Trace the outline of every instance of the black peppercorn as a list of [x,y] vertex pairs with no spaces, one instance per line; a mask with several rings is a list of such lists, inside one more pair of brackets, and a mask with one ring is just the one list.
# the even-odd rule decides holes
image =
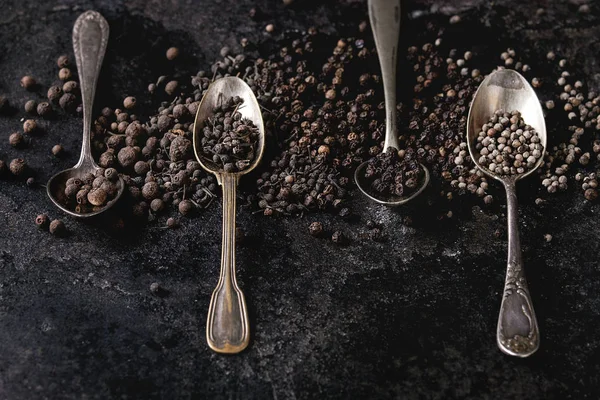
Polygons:
[[35,222],[36,226],[41,230],[47,230],[49,229],[50,221],[47,215],[45,214],[41,214],[36,217]]

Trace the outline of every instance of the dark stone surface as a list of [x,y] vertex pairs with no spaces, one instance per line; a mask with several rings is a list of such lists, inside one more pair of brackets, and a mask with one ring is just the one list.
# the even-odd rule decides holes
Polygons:
[[[242,354],[228,357],[212,353],[205,344],[205,321],[210,295],[217,281],[220,249],[220,205],[184,222],[179,230],[162,230],[157,223],[125,238],[117,237],[97,224],[65,219],[72,235],[61,240],[36,230],[33,220],[40,211],[61,218],[41,188],[30,189],[20,182],[0,181],[0,399],[183,398],[301,398],[469,398],[590,399],[598,397],[600,341],[599,206],[585,202],[578,190],[551,198],[544,209],[533,206],[538,182],[522,183],[521,228],[524,258],[542,336],[540,351],[526,361],[505,356],[496,348],[495,331],[505,268],[506,239],[493,234],[505,225],[504,200],[486,213],[466,203],[457,223],[446,223],[427,217],[432,212],[417,205],[392,211],[369,203],[353,192],[353,209],[360,219],[343,222],[327,214],[298,218],[268,218],[242,211],[237,218],[251,240],[238,248],[239,281],[248,299],[253,334],[251,346]],[[22,154],[38,173],[39,182],[76,162],[80,144],[81,119],[67,116],[45,123],[48,131],[19,153],[8,146],[7,134],[20,128],[24,100],[34,97],[19,87],[20,76],[29,72],[46,85],[54,80],[56,56],[71,52],[70,33],[78,13],[91,7],[102,12],[111,24],[111,39],[96,104],[114,104],[127,93],[139,97],[142,115],[152,110],[144,88],[160,74],[188,74],[213,60],[224,43],[234,46],[242,36],[260,39],[264,25],[272,20],[280,27],[304,29],[313,23],[327,32],[347,31],[364,17],[364,2],[300,1],[288,10],[277,1],[61,1],[60,5],[30,1],[2,0],[0,18],[0,89],[20,111],[0,118],[0,158],[7,160]],[[600,83],[597,73],[600,21],[597,4],[589,15],[577,15],[577,3],[548,2],[545,16],[534,17],[538,4],[505,0],[490,4],[484,1],[450,2],[427,1],[406,5],[410,15],[402,31],[412,39],[425,18],[447,19],[455,10],[498,35],[478,39],[492,47],[515,47],[534,60],[552,47],[577,61],[575,69],[593,86]],[[348,247],[308,236],[308,223],[321,220],[329,232],[341,227],[351,239]],[[367,218],[381,223],[390,239],[381,244],[364,238]],[[166,47],[177,44],[186,56],[175,70],[163,60]],[[61,141],[69,155],[60,161],[50,157],[50,147]],[[246,12],[256,4],[267,14],[262,21],[250,21]],[[153,296],[148,287],[157,280],[169,293]],[[401,223],[407,214],[416,222],[409,228]],[[471,25],[463,23],[464,35],[471,36]],[[551,244],[544,241],[545,232],[554,235]]]

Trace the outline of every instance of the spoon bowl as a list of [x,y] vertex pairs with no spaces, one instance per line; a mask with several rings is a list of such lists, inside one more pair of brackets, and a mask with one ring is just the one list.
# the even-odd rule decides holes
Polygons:
[[495,173],[479,164],[479,153],[475,147],[476,140],[482,126],[486,123],[496,110],[519,111],[524,121],[537,131],[544,153],[547,147],[547,133],[542,109],[537,95],[522,75],[512,70],[497,70],[484,79],[474,96],[467,121],[467,139],[470,156],[477,167],[489,176],[503,183],[507,196],[508,250],[507,269],[497,328],[497,343],[501,351],[511,356],[528,357],[539,349],[539,329],[525,275],[521,252],[518,225],[518,211],[516,189],[516,182],[532,174],[543,162],[543,155],[534,167],[523,174],[502,176]]
[[77,164],[72,168],[59,172],[50,179],[47,184],[47,193],[52,202],[64,212],[78,218],[89,218],[104,212],[114,206],[123,193],[125,185],[120,176],[117,185],[117,192],[114,198],[102,206],[97,207],[91,206],[78,206],[75,210],[68,208],[65,193],[66,182],[70,177],[80,178],[89,173],[95,174],[100,167],[94,161],[91,150],[91,130],[92,110],[98,77],[106,49],[109,35],[109,27],[107,21],[97,11],[87,11],[79,16],[74,25],[72,40],[80,82],[83,110],[83,140],[80,158]]
[[[199,106],[194,123],[193,145],[196,158],[205,170],[214,174],[223,191],[223,228],[220,278],[211,298],[207,319],[206,335],[209,347],[215,352],[230,354],[242,352],[249,345],[250,332],[247,308],[244,295],[237,284],[235,258],[236,197],[237,185],[241,176],[253,170],[261,160],[264,151],[265,141],[264,124],[258,103],[250,87],[242,80],[236,77],[226,77],[218,80],[210,85]],[[259,131],[259,136],[254,160],[245,170],[227,174],[213,162],[202,155],[201,134],[207,121],[214,113],[214,109],[233,96],[240,96],[244,100],[237,110],[243,117],[252,121]]]
[[404,197],[397,196],[377,197],[370,188],[370,184],[369,180],[365,178],[365,169],[369,161],[367,161],[360,164],[356,169],[354,178],[358,188],[364,195],[373,201],[386,206],[393,207],[399,206],[407,203],[419,195],[427,186],[430,180],[430,175],[428,170],[423,164],[419,164],[422,171],[422,178],[420,187],[408,196]]

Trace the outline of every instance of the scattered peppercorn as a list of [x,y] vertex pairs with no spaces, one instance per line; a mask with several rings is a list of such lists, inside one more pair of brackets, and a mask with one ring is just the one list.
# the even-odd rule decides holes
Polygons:
[[320,236],[323,232],[323,226],[320,222],[316,221],[314,222],[312,222],[309,227],[309,232],[312,236],[316,237]]
[[36,80],[32,77],[28,75],[22,77],[20,82],[21,86],[27,90],[31,90],[35,88],[36,84]]
[[26,161],[20,158],[16,158],[18,159],[14,159],[10,162],[9,169],[10,171],[14,176],[19,177],[24,176],[27,171],[28,167]]
[[365,168],[364,176],[370,184],[370,188],[377,197],[383,197],[392,196],[405,197],[409,196],[413,193],[420,187],[423,177],[423,173],[419,164],[416,160],[416,156],[413,149],[402,150],[400,151],[390,147],[384,152],[380,153],[375,157],[370,160]]
[[63,145],[57,144],[52,147],[52,154],[57,157],[61,156],[63,154],[64,150],[62,146]]
[[12,133],[9,137],[9,141],[10,145],[16,148],[19,148],[25,145],[25,139],[23,135],[19,132],[14,132],[16,133]]
[[70,69],[65,67],[66,68],[61,68],[59,71],[58,76],[61,81],[68,81],[72,76],[71,70]]
[[179,54],[179,49],[176,47],[170,47],[166,52],[166,58],[171,61],[177,58]]
[[37,104],[38,103],[34,100],[29,100],[25,103],[24,108],[27,113],[32,113],[36,112]]
[[26,133],[33,133],[37,128],[37,124],[35,120],[31,119],[27,119],[23,124],[23,131]]
[[54,235],[59,237],[64,236],[67,232],[65,224],[60,220],[56,219],[51,222],[49,226],[49,232]]
[[41,214],[36,217],[35,222],[36,226],[41,230],[45,231],[49,229],[50,222],[49,217],[45,214]]
[[61,55],[57,60],[57,64],[59,68],[64,68],[69,66],[70,64],[69,59],[67,55]]
[[125,98],[123,102],[123,105],[125,109],[131,109],[135,107],[136,103],[136,98],[132,96],[129,96]]

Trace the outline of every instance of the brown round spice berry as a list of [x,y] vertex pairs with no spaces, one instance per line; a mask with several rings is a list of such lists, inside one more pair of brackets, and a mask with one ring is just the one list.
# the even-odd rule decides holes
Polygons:
[[153,212],[157,213],[162,211],[165,207],[165,204],[163,200],[159,198],[156,198],[155,200],[154,198],[150,204],[150,208]]
[[155,282],[152,282],[150,286],[150,290],[151,292],[156,294],[156,293],[160,292],[160,290],[161,288],[159,283]]
[[165,92],[169,95],[174,95],[178,88],[179,83],[175,80],[171,80],[173,81],[168,82],[165,87]]
[[34,186],[36,182],[34,177],[29,177],[26,182],[26,184],[28,187],[32,187]]
[[150,168],[149,164],[145,161],[139,161],[134,165],[134,169],[135,173],[141,176],[145,176],[150,169]]
[[315,221],[316,222],[312,222],[309,227],[309,233],[313,236],[317,237],[321,235],[323,231],[323,226],[321,222]]
[[174,228],[178,227],[178,222],[175,218],[169,217],[166,222],[166,226],[170,229],[174,229]]
[[61,81],[66,81],[72,78],[72,74],[70,69],[65,67],[66,68],[61,68],[59,71],[58,76]]
[[152,200],[158,197],[160,193],[160,189],[158,183],[151,181],[146,183],[145,183],[143,187],[142,188],[142,195],[145,199],[150,200]]
[[134,148],[130,146],[126,146],[119,151],[117,157],[119,162],[122,167],[127,168],[133,166],[135,163],[137,158],[137,154]]
[[9,141],[10,145],[16,148],[18,148],[22,147],[25,143],[25,139],[23,135],[19,132],[14,132],[16,133],[12,133],[9,137]]
[[45,214],[41,214],[36,217],[35,222],[36,226],[41,230],[48,230],[50,223],[49,217]]
[[50,223],[49,228],[50,233],[56,236],[63,236],[65,235],[67,231],[65,226],[63,222],[62,221],[57,219],[58,220],[54,220]]
[[275,28],[273,24],[269,24],[265,27],[265,31],[268,33],[273,33]]
[[52,147],[52,154],[57,157],[61,156],[63,154],[64,150],[62,146],[63,145],[57,144]]
[[34,100],[29,100],[25,103],[24,108],[27,113],[32,113],[36,112],[37,102]]
[[47,102],[42,102],[38,104],[37,109],[37,113],[40,117],[45,118],[47,118],[51,116],[53,111],[52,106]]
[[76,195],[76,200],[77,204],[81,205],[85,205],[89,203],[88,202],[87,196],[90,191],[90,190],[86,188],[83,188],[79,190]]
[[596,189],[592,188],[588,188],[584,193],[586,200],[590,201],[594,201],[597,199],[598,195],[598,193]]
[[346,238],[344,234],[341,231],[337,230],[339,231],[335,231],[332,235],[332,241],[337,244],[343,244],[346,242]]
[[62,109],[68,112],[74,112],[77,106],[77,101],[76,96],[70,93],[65,93],[60,97],[59,104]]
[[68,81],[64,83],[62,90],[66,93],[75,93],[78,91],[79,87],[78,83],[75,81]]
[[179,53],[179,49],[176,47],[170,47],[166,52],[166,58],[171,61],[178,57]]
[[54,102],[54,103],[58,101],[62,95],[62,91],[61,87],[57,86],[52,86],[48,89],[47,96],[47,97],[50,102]]
[[105,178],[112,182],[116,182],[118,179],[118,173],[116,169],[114,168],[106,168],[105,173]]
[[131,109],[135,107],[137,101],[135,97],[131,96],[129,96],[125,98],[123,102],[123,105],[125,109]]
[[185,200],[181,201],[178,206],[179,211],[182,215],[187,216],[192,214],[195,208],[194,204],[189,200]]
[[27,119],[23,124],[23,131],[26,133],[30,133],[34,132],[37,128],[37,124],[35,120],[31,119]]
[[26,161],[20,158],[16,158],[18,159],[14,159],[10,162],[9,169],[13,175],[18,177],[24,175],[27,169],[27,166]]
[[57,63],[58,67],[60,68],[64,68],[70,65],[69,59],[67,55],[62,55],[58,58]]
[[32,77],[28,75],[22,77],[20,82],[21,86],[27,90],[32,90],[36,85],[36,80]]
[[104,168],[109,168],[115,165],[116,159],[114,152],[112,149],[110,149],[100,155],[99,161],[99,165]]
[[95,188],[91,190],[88,192],[87,197],[89,203],[95,206],[101,206],[105,204],[107,200],[108,197],[106,191],[100,188]]

